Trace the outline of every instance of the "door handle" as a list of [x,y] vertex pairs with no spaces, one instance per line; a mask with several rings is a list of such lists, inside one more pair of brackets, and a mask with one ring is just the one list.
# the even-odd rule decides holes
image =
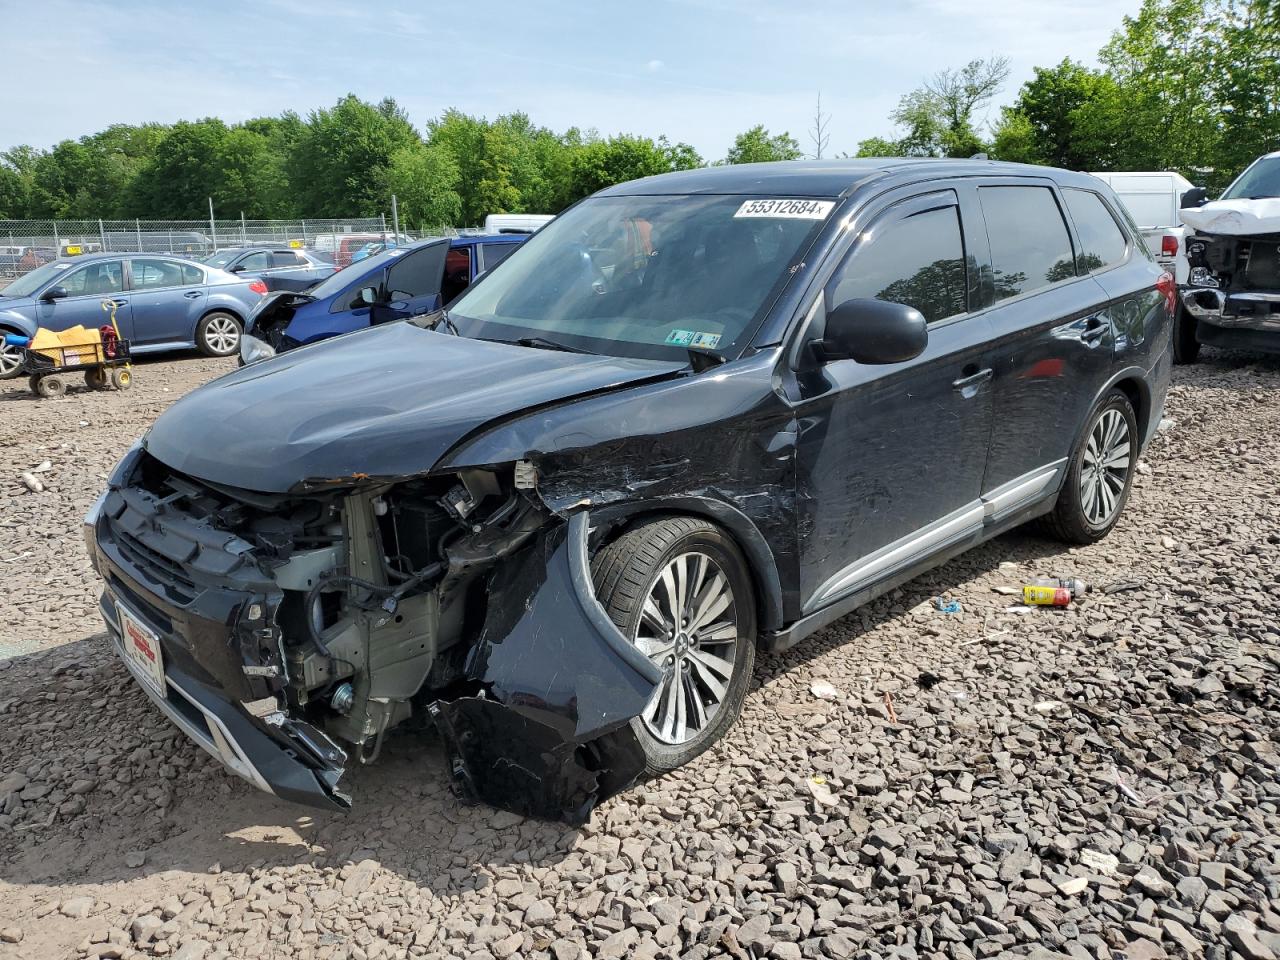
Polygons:
[[114,306],[119,307],[123,306],[128,304],[128,300],[124,299],[114,299],[110,301]]
[[190,291],[183,294],[184,298],[189,299],[196,299],[202,296],[202,293],[198,291]]
[[957,390],[962,391],[978,386],[990,380],[993,375],[993,368],[984,368],[975,372],[968,372],[974,369],[974,365],[970,365],[963,371],[967,374],[952,382],[953,388]]
[[1086,324],[1080,335],[1080,338],[1083,342],[1090,343],[1102,338],[1107,332],[1110,326],[1100,317],[1096,315],[1090,317],[1086,320]]

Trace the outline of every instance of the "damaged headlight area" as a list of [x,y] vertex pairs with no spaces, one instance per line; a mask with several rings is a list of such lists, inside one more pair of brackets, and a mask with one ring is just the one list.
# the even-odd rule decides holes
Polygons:
[[[376,761],[389,730],[412,721],[435,725],[444,741],[455,786],[467,797],[539,817],[579,821],[602,798],[632,783],[644,766],[627,721],[642,711],[659,675],[607,618],[592,592],[587,557],[587,514],[554,515],[538,499],[528,463],[386,482],[368,478],[310,482],[300,494],[261,494],[193,479],[142,452],[125,476],[116,476],[87,532],[107,587],[102,610],[124,659],[158,705],[203,746],[256,785],[307,803],[345,807],[350,801],[337,787],[344,761]],[[140,671],[128,645],[154,639],[164,666]]]
[[298,341],[288,336],[287,331],[297,309],[304,304],[312,302],[315,298],[303,293],[280,291],[263,298],[251,313],[241,337],[240,358],[244,365],[269,358],[300,345]]

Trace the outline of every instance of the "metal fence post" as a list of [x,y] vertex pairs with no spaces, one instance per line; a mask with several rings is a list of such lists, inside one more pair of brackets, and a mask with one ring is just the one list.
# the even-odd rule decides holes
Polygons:
[[394,231],[393,238],[396,243],[399,243],[400,228],[400,224],[398,216],[398,207],[396,194],[391,194],[391,201],[393,221],[393,229]]
[[169,251],[171,254],[174,252],[173,247],[173,232],[171,226],[168,230],[168,243]]
[[143,252],[143,248],[140,225],[140,219],[135,218],[135,226],[138,252]]
[[57,221],[52,221],[52,229],[54,242],[55,256],[54,254],[55,259],[61,258],[61,252],[62,248],[58,230]]
[[386,227],[385,214],[380,214],[381,234],[381,239],[385,244],[387,237],[387,231]]
[[211,232],[211,238],[214,252],[218,250],[217,243],[216,223],[214,216],[214,210],[212,198],[208,198],[209,208],[209,217]]
[[241,226],[242,244],[247,244],[247,240],[245,216],[243,210],[240,213]]
[[102,219],[100,217],[98,220],[101,242],[103,251],[108,251],[108,246],[105,234],[105,230]]

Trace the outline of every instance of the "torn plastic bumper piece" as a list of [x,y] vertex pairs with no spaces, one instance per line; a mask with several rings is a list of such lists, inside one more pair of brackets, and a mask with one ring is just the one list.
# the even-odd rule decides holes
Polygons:
[[628,721],[642,713],[660,678],[660,671],[631,644],[609,618],[594,596],[587,557],[588,513],[581,512],[540,532],[520,562],[506,562],[494,572],[487,617],[479,642],[467,660],[467,677],[481,687],[482,695],[432,703],[429,708],[445,744],[455,789],[466,799],[545,819],[582,823],[596,804],[632,784],[644,768],[643,754]]

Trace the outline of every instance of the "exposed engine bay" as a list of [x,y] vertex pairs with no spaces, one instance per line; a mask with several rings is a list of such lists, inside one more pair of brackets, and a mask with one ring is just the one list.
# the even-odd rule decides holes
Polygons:
[[[411,721],[435,726],[445,741],[455,785],[468,797],[543,817],[578,820],[602,797],[628,785],[642,769],[625,723],[648,699],[655,677],[589,596],[586,513],[567,521],[551,513],[536,496],[533,465],[523,461],[499,470],[473,469],[388,483],[325,485],[299,495],[257,493],[193,479],[139,450],[123,462],[94,522],[100,572],[129,617],[175,628],[165,644],[168,685],[207,714],[201,691],[215,692],[251,715],[253,724],[306,770],[267,772],[277,759],[255,760],[255,734],[233,736],[233,757],[212,737],[224,763],[249,767],[258,785],[302,802],[347,807],[351,799],[337,787],[346,758],[369,764],[378,758],[388,730]],[[550,681],[529,666],[554,644],[556,662],[567,637],[593,636],[600,650],[574,650],[581,667],[597,657],[596,669]],[[230,728],[240,720],[220,714],[204,717],[204,726]],[[130,577],[166,603],[161,609],[130,585]],[[526,549],[532,562],[499,563]],[[563,625],[564,633],[549,636],[549,624]]]
[[1280,201],[1273,199],[1238,199],[1213,202],[1182,211],[1183,220],[1195,229],[1184,238],[1189,268],[1188,283],[1182,298],[1187,311],[1201,323],[1198,338],[1203,342],[1271,349],[1268,338],[1257,334],[1280,333]]

